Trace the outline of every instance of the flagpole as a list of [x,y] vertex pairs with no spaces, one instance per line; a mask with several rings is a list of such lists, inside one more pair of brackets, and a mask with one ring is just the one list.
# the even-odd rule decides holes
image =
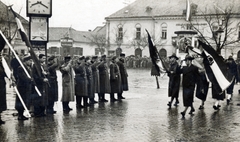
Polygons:
[[[26,69],[18,56],[11,45],[3,34],[1,30],[0,29],[0,33],[3,38],[6,42],[10,49],[13,53],[16,58],[23,69],[26,74],[28,78],[32,78],[31,77]],[[39,96],[41,96],[41,94],[37,87],[35,85],[35,89]]]
[[[11,71],[4,57],[2,57],[2,63],[4,67],[5,72],[8,78],[11,79]],[[27,108],[18,90],[16,86],[13,86],[13,88],[14,88],[17,95],[23,106],[26,111],[28,116],[31,117],[31,116],[28,109]]]

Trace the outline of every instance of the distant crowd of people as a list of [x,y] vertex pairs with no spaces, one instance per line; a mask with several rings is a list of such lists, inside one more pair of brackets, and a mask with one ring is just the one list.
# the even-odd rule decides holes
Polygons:
[[[108,61],[106,55],[98,56],[82,56],[73,58],[69,56],[64,57],[64,62],[61,64],[56,57],[52,56],[48,57],[41,53],[38,57],[39,63],[33,62],[32,56],[28,55],[18,58],[13,58],[10,63],[13,74],[11,78],[19,93],[16,97],[15,108],[18,113],[18,120],[29,120],[24,114],[24,111],[30,111],[34,117],[42,117],[47,115],[45,114],[53,114],[57,112],[54,109],[54,102],[58,101],[58,89],[57,70],[60,70],[62,77],[62,99],[61,97],[63,111],[68,112],[72,110],[69,106],[69,102],[76,101],[76,108],[79,109],[86,108],[97,103],[103,103],[109,101],[105,98],[105,94],[110,94],[110,102],[120,101],[126,98],[122,95],[124,91],[128,91],[128,75],[125,64],[125,54],[121,53],[119,57],[116,56],[108,57]],[[1,112],[7,110],[6,99],[6,86],[5,77],[7,77],[3,64],[0,61],[0,125],[5,123],[1,118]],[[98,100],[96,100],[95,94],[98,94]],[[116,99],[115,93],[117,97]]]

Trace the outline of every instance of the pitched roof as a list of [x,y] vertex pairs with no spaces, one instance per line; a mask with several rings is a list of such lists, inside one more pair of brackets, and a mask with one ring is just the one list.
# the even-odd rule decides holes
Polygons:
[[80,42],[89,42],[89,39],[86,37],[89,37],[91,32],[87,31],[78,31],[70,27],[49,27],[49,40],[53,40],[52,41],[56,40],[60,40],[62,38],[67,37],[71,38],[75,41]]
[[[123,8],[109,16],[105,18],[107,19],[116,18],[124,18],[145,17],[153,17],[151,16],[158,17],[164,17],[179,16],[183,16],[183,10],[186,10],[186,0],[136,0],[136,1],[129,5]],[[190,4],[194,3],[198,6],[197,9],[198,10],[197,14],[201,16],[202,12],[206,13],[205,10],[208,9],[208,12],[211,13],[211,10],[214,10],[214,5],[224,10],[227,6],[234,6],[233,12],[236,13],[240,13],[240,0],[190,0]]]
[[[1,0],[0,2],[0,21],[3,22],[11,22],[16,23],[15,18],[13,14],[10,10],[9,11],[6,4],[4,4]],[[16,11],[16,13],[17,15],[20,20],[22,23],[23,24],[28,24],[28,21],[18,14],[17,13]]]
[[93,32],[103,35],[104,34],[106,34],[106,25],[102,26],[99,26],[94,29]]

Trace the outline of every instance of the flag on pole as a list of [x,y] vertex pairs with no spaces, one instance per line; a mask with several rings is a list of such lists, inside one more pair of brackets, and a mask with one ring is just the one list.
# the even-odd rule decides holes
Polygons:
[[[30,74],[28,72],[24,66],[21,60],[20,59],[11,45],[3,34],[1,30],[0,31],[0,40],[1,38],[5,40],[4,41],[8,46],[12,52],[13,54],[16,58],[19,63],[22,67],[24,71],[29,78],[31,78]],[[35,89],[39,96],[41,96],[41,94],[37,87],[35,85]]]
[[148,35],[149,51],[152,62],[156,70],[160,73],[166,73],[164,72],[168,71],[167,64],[160,56],[154,43],[152,40],[152,39],[148,31],[146,29],[146,31]]
[[222,57],[211,47],[207,45],[199,40],[199,44],[203,49],[203,53],[204,61],[203,61],[206,72],[207,75],[209,79],[215,87],[217,92],[215,93],[221,93],[230,85],[233,80],[233,75],[228,73],[227,65],[224,61],[223,57]]
[[1,35],[0,37],[0,53],[4,48],[6,43],[3,37]]
[[[193,61],[192,59],[192,64],[197,67],[201,69],[203,68],[202,63],[202,61],[198,59],[202,58],[202,51],[201,51],[198,49],[191,46],[187,46],[187,51],[190,56],[194,57]],[[200,54],[200,58],[199,56]]]
[[186,4],[186,21],[190,21],[191,19],[191,6],[189,0],[185,0],[187,1]]
[[24,40],[26,47],[27,45],[28,50],[35,65],[37,70],[38,75],[40,76],[42,75],[41,66],[39,61],[34,51],[27,35],[25,31],[21,22],[17,16],[17,15],[13,10],[11,6],[10,9],[12,12],[15,18],[18,28],[20,34],[21,36],[23,42]]
[[[2,62],[4,69],[4,70],[8,78],[11,79],[12,72],[7,63],[4,57],[2,58]],[[28,117],[32,117],[31,116],[22,98],[16,86],[14,85],[13,87],[18,97],[24,108],[25,109],[28,116]],[[2,36],[1,37],[2,39]]]

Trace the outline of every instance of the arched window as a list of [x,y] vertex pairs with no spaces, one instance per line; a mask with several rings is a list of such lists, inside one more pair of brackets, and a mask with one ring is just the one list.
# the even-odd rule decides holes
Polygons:
[[142,57],[142,50],[140,48],[136,48],[138,49],[135,49],[135,57]]
[[164,49],[160,49],[159,52],[160,57],[165,58],[167,57],[167,51]]
[[213,22],[211,26],[212,26],[213,36],[213,38],[217,38],[218,34],[217,36],[218,33],[214,31],[217,31],[219,27],[218,22]]
[[238,25],[238,39],[240,39],[240,22]]
[[118,25],[118,34],[117,41],[120,41],[118,40],[122,41],[123,39],[123,27],[120,23],[120,25]]
[[136,26],[136,38],[138,41],[141,37],[141,25],[140,24],[136,24],[135,28]]
[[240,51],[238,51],[237,56],[238,61],[240,58]]
[[119,46],[116,50],[116,56],[118,56],[119,57],[122,52],[122,50]]
[[168,24],[165,23],[161,24],[161,28],[162,32],[161,39],[167,39],[167,25]]

